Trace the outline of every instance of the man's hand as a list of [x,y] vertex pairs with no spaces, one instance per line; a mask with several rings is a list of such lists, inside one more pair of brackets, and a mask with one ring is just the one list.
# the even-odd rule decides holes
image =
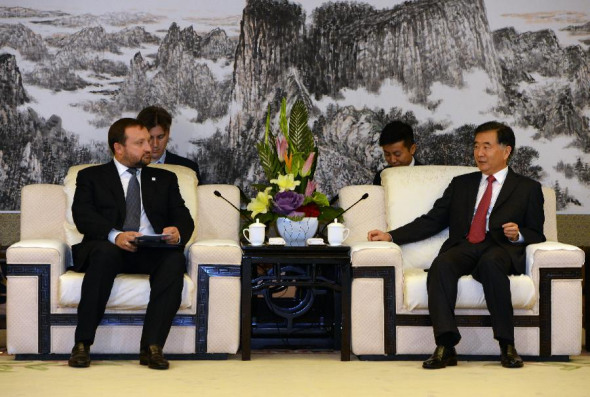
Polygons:
[[137,246],[135,245],[135,241],[136,237],[143,235],[140,232],[131,231],[125,232],[119,233],[115,239],[115,244],[120,248],[127,251],[132,252],[137,252]]
[[372,230],[368,232],[368,236],[367,237],[368,241],[384,241],[391,242],[392,238],[390,234],[379,230]]
[[172,226],[164,228],[162,233],[166,235],[162,238],[166,241],[167,244],[178,244],[180,241],[180,234],[178,229],[175,226]]
[[519,228],[517,224],[512,222],[508,222],[510,223],[503,224],[502,226],[504,233],[505,236],[511,241],[517,241],[519,237]]

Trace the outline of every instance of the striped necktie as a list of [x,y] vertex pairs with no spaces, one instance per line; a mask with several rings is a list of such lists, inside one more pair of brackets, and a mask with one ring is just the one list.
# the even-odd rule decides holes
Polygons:
[[137,168],[130,168],[126,171],[132,174],[131,178],[128,185],[126,200],[126,216],[123,228],[124,231],[139,231],[140,223],[141,210],[140,187],[137,175]]

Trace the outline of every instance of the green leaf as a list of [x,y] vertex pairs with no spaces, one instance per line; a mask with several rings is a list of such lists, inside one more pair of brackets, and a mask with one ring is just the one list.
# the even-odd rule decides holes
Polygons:
[[283,134],[287,139],[289,142],[289,129],[287,117],[287,105],[286,98],[283,98],[281,104],[279,123],[280,128],[283,133]]
[[262,167],[268,180],[275,178],[277,174],[277,170],[281,170],[281,165],[277,157],[276,153],[276,149],[273,149],[273,145],[266,145],[262,142],[257,144],[260,161]]
[[294,151],[301,153],[307,158],[309,153],[315,150],[315,145],[313,135],[308,125],[308,111],[303,101],[297,100],[291,110],[289,122],[289,135],[290,143]]
[[322,193],[315,191],[312,195],[311,197],[312,201],[319,205],[317,206],[324,207],[329,207],[329,201],[326,196]]
[[337,207],[320,207],[320,216],[318,217],[318,221],[323,222],[331,222],[335,219],[338,218],[341,223],[342,221],[342,217],[338,215],[343,211],[339,208]]
[[[267,145],[269,144],[270,124],[270,111],[271,113],[270,103],[268,106],[268,110],[267,115],[265,129],[265,144]],[[271,145],[275,142],[271,141]]]

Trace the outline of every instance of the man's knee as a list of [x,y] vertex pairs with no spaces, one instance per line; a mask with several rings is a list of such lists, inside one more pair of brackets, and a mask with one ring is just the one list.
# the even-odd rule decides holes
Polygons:
[[99,266],[105,268],[109,267],[116,268],[120,267],[121,263],[121,250],[117,246],[113,244],[108,241],[97,241],[93,246],[88,256],[88,260],[89,266]]
[[178,276],[178,275],[183,276],[186,271],[186,257],[182,251],[169,251],[165,256],[162,261],[165,269],[174,274]]

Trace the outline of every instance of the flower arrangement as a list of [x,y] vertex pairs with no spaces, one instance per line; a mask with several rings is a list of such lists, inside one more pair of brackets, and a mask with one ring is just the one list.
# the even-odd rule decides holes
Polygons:
[[288,118],[286,99],[282,99],[279,119],[279,130],[275,137],[270,128],[270,106],[267,114],[264,140],[256,145],[262,167],[270,184],[256,184],[252,186],[258,190],[256,197],[252,199],[246,208],[252,219],[258,218],[260,222],[269,224],[275,222],[280,217],[286,217],[294,221],[299,221],[306,217],[316,217],[320,221],[332,221],[340,212],[338,208],[331,207],[327,198],[324,194],[317,191],[317,183],[313,180],[318,158],[318,150],[315,144],[312,132],[308,125],[308,113],[305,104],[300,100],[295,101]]

